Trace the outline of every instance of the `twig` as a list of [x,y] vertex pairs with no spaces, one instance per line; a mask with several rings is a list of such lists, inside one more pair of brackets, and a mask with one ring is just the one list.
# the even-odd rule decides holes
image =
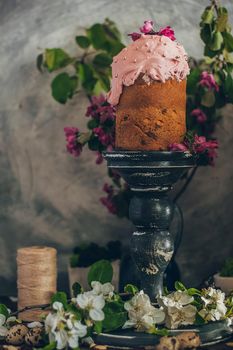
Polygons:
[[27,306],[12,313],[11,312],[11,316],[13,316],[17,315],[22,312],[30,310],[34,310],[38,309],[43,310],[49,307],[50,306],[52,305],[50,304],[43,304],[39,305]]
[[185,183],[181,189],[177,194],[174,199],[174,202],[176,202],[181,196],[185,191],[190,183],[196,172],[198,168],[198,166],[196,166],[192,171],[190,175],[187,179]]

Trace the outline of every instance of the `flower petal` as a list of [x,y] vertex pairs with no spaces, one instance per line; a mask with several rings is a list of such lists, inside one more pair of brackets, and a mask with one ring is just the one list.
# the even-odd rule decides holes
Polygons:
[[6,316],[2,314],[0,314],[0,326],[3,326],[6,321]]
[[8,331],[8,329],[6,327],[2,326],[0,326],[0,335],[1,337],[5,337],[5,336]]
[[80,321],[75,321],[74,324],[74,326],[77,331],[78,336],[82,338],[82,337],[86,336],[87,332],[87,326],[82,324]]
[[57,301],[52,304],[54,305],[52,305],[54,310],[61,311],[64,309],[63,304],[60,302]]
[[93,299],[92,303],[93,307],[93,308],[98,309],[102,309],[104,307],[105,303],[105,301],[103,295],[98,295],[100,296],[94,296]]
[[87,308],[87,307],[89,303],[89,299],[87,293],[82,293],[84,294],[79,294],[76,299],[76,301],[78,305],[81,309],[83,309]]
[[57,343],[56,347],[57,347],[58,350],[60,350],[66,347],[68,340],[68,336],[66,331],[64,330],[60,330],[60,331],[55,333],[55,339]]
[[89,313],[90,316],[92,320],[96,321],[100,321],[104,320],[104,313],[103,311],[99,309],[94,309],[94,308],[90,310]]

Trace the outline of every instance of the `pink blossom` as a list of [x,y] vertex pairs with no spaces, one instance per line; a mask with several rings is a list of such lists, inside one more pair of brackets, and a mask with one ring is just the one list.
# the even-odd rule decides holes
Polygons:
[[199,83],[201,86],[205,87],[210,90],[215,90],[217,92],[219,91],[219,87],[215,80],[214,76],[213,74],[206,71],[203,71],[201,74],[201,79]]
[[103,129],[104,128],[98,127],[96,128],[94,128],[93,131],[96,136],[98,136],[98,140],[100,141],[103,146],[107,146],[112,144],[114,142],[113,137],[111,134],[106,133]]
[[158,33],[160,35],[162,35],[168,37],[173,41],[177,39],[175,38],[174,34],[174,31],[170,26],[166,26],[166,27],[160,29]]
[[98,152],[97,153],[96,163],[97,165],[102,164],[103,160],[103,158],[102,153]]
[[141,33],[148,34],[152,32],[153,32],[153,21],[149,20],[145,20],[147,21],[144,21],[144,25],[141,27],[140,28]]
[[107,101],[105,96],[102,94],[98,96],[93,96],[91,99],[91,104],[87,107],[86,116],[95,119],[101,123],[102,124],[106,122],[108,120],[115,120],[115,107],[111,106]]
[[195,117],[198,123],[203,123],[207,121],[207,117],[206,115],[201,109],[197,108],[198,109],[194,109],[191,113],[191,116]]
[[103,187],[103,191],[107,193],[108,194],[113,194],[114,191],[113,186],[106,183],[105,183]]
[[114,202],[114,197],[115,193],[114,188],[113,186],[106,183],[105,183],[103,187],[103,191],[108,195],[106,197],[102,197],[101,196],[100,201],[106,208],[107,206],[108,211],[113,214],[117,214],[117,208]]
[[78,142],[79,129],[74,127],[65,127],[64,130],[67,143],[66,146],[67,151],[75,157],[77,157],[81,154],[82,150],[82,144]]
[[101,203],[107,208],[110,213],[115,215],[116,213],[117,215],[117,208],[115,204],[113,202],[111,197],[101,197],[100,200]]
[[193,147],[193,151],[197,153],[204,153],[206,152],[209,159],[209,163],[212,165],[214,165],[214,160],[217,156],[217,154],[216,149],[217,149],[219,145],[217,140],[211,140],[207,141],[205,136],[201,136],[195,135],[194,140]]
[[169,150],[172,151],[180,151],[184,152],[188,150],[188,147],[184,144],[186,143],[173,143],[169,145]]
[[141,36],[141,34],[136,32],[132,32],[134,33],[129,33],[128,36],[130,36],[133,41],[134,41],[138,40]]

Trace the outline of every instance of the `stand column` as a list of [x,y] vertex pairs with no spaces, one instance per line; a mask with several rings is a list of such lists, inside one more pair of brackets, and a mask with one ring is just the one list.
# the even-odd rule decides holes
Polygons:
[[145,293],[149,295],[154,300],[155,298],[163,293],[163,275],[172,257],[174,250],[174,241],[168,230],[173,216],[174,205],[167,196],[166,192],[164,193],[153,191],[147,192],[135,191],[130,204],[129,213],[130,219],[136,227],[138,229],[132,234],[131,245],[131,252],[140,273],[141,284]]
[[108,163],[109,168],[117,170],[128,184],[133,193],[129,210],[129,216],[136,228],[132,236],[131,243],[131,247],[132,255],[139,270],[141,281],[141,287],[154,301],[156,296],[161,295],[163,291],[163,275],[167,266],[171,259],[174,251],[174,241],[169,232],[169,228],[173,215],[174,209],[174,205],[167,195],[171,188],[187,170],[195,166],[195,160],[189,152],[151,151],[132,151],[117,150],[110,152],[106,152],[104,156]]

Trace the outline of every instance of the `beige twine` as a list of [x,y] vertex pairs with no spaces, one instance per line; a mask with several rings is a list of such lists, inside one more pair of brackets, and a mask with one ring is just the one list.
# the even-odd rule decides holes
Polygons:
[[[31,246],[33,247],[20,248],[17,252],[17,272],[18,280],[17,278],[18,298],[18,310],[28,306],[38,305],[50,303],[51,297],[56,291],[57,274],[56,249],[49,247]],[[19,314],[19,318],[25,321],[39,321],[46,311],[38,310],[28,310]]]

